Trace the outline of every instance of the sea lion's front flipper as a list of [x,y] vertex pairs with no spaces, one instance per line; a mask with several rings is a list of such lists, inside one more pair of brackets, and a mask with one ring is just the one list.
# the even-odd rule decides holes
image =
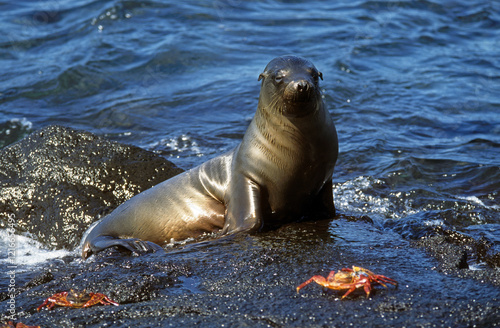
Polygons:
[[154,243],[149,241],[145,241],[135,238],[125,239],[121,239],[116,237],[110,236],[105,236],[101,235],[96,237],[92,241],[88,241],[83,245],[82,254],[82,258],[84,259],[88,258],[91,254],[95,254],[107,248],[111,247],[116,246],[127,249],[131,252],[136,255],[152,252],[164,252],[164,249],[160,246]]
[[261,192],[259,186],[251,180],[243,176],[241,176],[231,181],[231,187],[229,190],[229,195],[226,195],[226,205],[225,222],[223,230],[224,234],[229,233],[233,233],[245,231],[255,231],[260,229],[263,223],[261,203]]

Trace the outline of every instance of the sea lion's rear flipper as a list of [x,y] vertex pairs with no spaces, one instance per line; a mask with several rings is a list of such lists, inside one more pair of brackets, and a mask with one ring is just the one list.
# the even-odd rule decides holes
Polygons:
[[88,258],[91,254],[95,254],[107,248],[115,246],[126,249],[136,255],[140,255],[145,253],[156,252],[164,252],[164,249],[160,246],[154,243],[149,241],[145,241],[135,238],[125,239],[121,239],[116,237],[110,236],[101,236],[103,235],[97,237],[90,241],[88,241],[83,245],[82,254],[82,258],[84,259]]

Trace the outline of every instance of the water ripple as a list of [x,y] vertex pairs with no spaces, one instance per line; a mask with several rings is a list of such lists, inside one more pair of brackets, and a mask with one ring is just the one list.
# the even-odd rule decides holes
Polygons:
[[322,72],[325,101],[336,123],[340,141],[340,155],[334,177],[336,202],[341,212],[373,215],[375,220],[441,222],[460,229],[498,224],[500,179],[500,93],[500,6],[495,1],[336,1],[240,1],[176,2],[123,0],[103,1],[85,0],[45,2],[25,0],[15,4],[2,3],[0,53],[3,63],[0,81],[0,147],[12,142],[32,131],[22,124],[11,129],[12,123],[23,117],[35,129],[48,124],[62,124],[86,130],[149,149],[170,158],[182,167],[189,168],[235,146],[243,135],[257,106],[259,87],[258,76],[269,60],[277,55],[292,53],[310,58]]

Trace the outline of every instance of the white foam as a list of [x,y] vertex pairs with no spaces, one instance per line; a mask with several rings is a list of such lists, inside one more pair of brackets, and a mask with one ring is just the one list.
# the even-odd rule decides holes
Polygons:
[[475,271],[479,271],[487,269],[489,266],[484,262],[480,262],[478,263],[474,263],[469,265],[469,269]]
[[423,225],[428,226],[432,226],[430,227],[437,226],[444,226],[445,224],[443,220],[439,219],[436,219],[432,220],[428,220],[423,222]]
[[180,136],[172,138],[164,138],[157,142],[152,143],[146,146],[147,149],[151,149],[162,148],[166,149],[172,156],[179,158],[179,153],[191,153],[195,155],[199,156],[203,155],[201,150],[197,142],[191,136],[184,134],[180,135]]
[[334,185],[333,191],[335,204],[336,208],[345,213],[359,214],[360,213],[383,218],[390,218],[395,219],[407,216],[418,212],[409,205],[406,197],[404,199],[400,193],[391,194],[392,198],[382,197],[378,195],[373,195],[369,191],[377,188],[377,185],[385,184],[384,181],[368,176],[359,176],[352,180]]
[[29,121],[25,118],[21,118],[23,119],[12,119],[11,122],[16,122],[22,124],[20,125],[27,129],[32,129],[33,123]]
[[[32,122],[28,121],[26,118],[18,119],[20,118],[15,118],[8,121],[8,123],[10,123],[12,128],[18,128],[18,126],[25,130],[31,130],[33,125]],[[4,133],[9,136],[12,132],[12,130],[8,128],[7,128]]]
[[[40,243],[26,236],[18,235],[14,235],[15,241],[15,256],[9,255],[13,259],[18,271],[26,271],[30,267],[45,263],[47,261],[52,259],[61,258],[68,255],[74,254],[77,251],[57,250],[50,250],[46,248]],[[0,230],[0,266],[7,266],[13,264],[7,256],[7,252],[11,246],[7,243],[11,240],[11,235],[5,230]]]
[[469,202],[480,206],[487,209],[494,210],[500,210],[500,205],[494,205],[490,206],[483,204],[485,203],[478,198],[479,197],[473,196],[467,196],[465,197],[457,196],[458,199],[461,199]]

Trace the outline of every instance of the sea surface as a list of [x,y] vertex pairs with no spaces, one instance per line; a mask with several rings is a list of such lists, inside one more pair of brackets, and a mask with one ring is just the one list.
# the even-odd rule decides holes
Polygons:
[[[241,139],[256,109],[260,85],[257,79],[268,62],[278,55],[293,54],[309,58],[323,74],[322,88],[325,102],[335,122],[339,136],[340,152],[333,179],[335,203],[338,211],[347,215],[368,215],[380,229],[390,229],[411,240],[427,233],[423,227],[445,226],[478,238],[485,237],[500,248],[500,2],[483,0],[431,1],[237,1],[117,1],[64,0],[36,1],[0,1],[0,147],[4,147],[51,123],[89,131],[123,143],[132,144],[160,154],[184,169],[189,169],[236,146]],[[18,270],[25,270],[68,253],[63,250],[48,250],[27,236],[17,237]],[[0,261],[2,285],[6,285],[7,233],[0,230]],[[480,270],[482,263],[472,263]]]

